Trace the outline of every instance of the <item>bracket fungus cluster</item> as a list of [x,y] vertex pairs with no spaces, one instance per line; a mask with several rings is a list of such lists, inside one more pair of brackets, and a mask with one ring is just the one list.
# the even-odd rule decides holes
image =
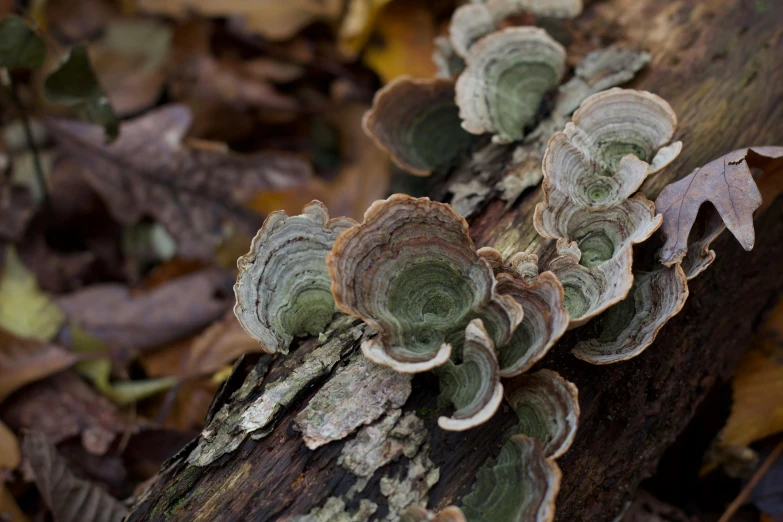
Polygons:
[[250,252],[238,259],[239,276],[234,288],[236,297],[235,314],[242,327],[269,353],[286,353],[295,335],[317,335],[330,323],[336,308],[330,289],[331,284],[324,259],[340,233],[356,224],[354,220],[343,217],[330,219],[326,208],[322,203],[315,201],[305,207],[301,215],[289,217],[281,211],[271,213],[251,243]]

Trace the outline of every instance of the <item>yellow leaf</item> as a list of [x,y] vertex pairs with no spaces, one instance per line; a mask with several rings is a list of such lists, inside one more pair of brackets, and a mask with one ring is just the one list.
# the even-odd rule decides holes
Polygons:
[[379,13],[384,6],[392,0],[350,0],[339,30],[338,43],[339,50],[348,58],[355,58],[366,43],[372,32]]
[[19,336],[45,341],[49,341],[53,339],[66,319],[64,313],[52,300],[49,295],[41,291],[34,276],[22,263],[13,247],[7,246],[5,254],[5,262],[3,272],[0,278],[0,326]]
[[405,74],[415,77],[431,77],[437,72],[433,60],[434,42],[437,32],[432,14],[425,3],[408,0],[398,0],[386,6],[378,15],[375,30],[375,39],[366,47],[363,57],[364,63],[378,74],[385,83],[400,75]]
[[719,438],[721,446],[741,445],[746,446],[756,441],[783,431],[783,347],[783,301],[781,301],[763,327],[760,341],[756,343],[743,357],[734,375],[732,385],[734,399],[730,416]]

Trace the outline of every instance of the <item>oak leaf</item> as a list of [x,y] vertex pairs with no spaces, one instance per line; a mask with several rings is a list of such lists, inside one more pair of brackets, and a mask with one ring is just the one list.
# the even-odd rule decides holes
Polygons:
[[177,241],[178,252],[182,257],[208,259],[233,225],[253,234],[261,224],[260,216],[244,207],[243,203],[260,191],[294,187],[310,177],[310,165],[298,157],[272,152],[237,154],[205,147],[189,148],[181,143],[193,117],[186,106],[168,105],[122,124],[120,139],[109,145],[104,144],[99,128],[72,121],[51,121],[50,126],[66,150],[83,163],[87,180],[106,201],[113,216],[126,225],[135,223],[145,216],[151,216],[161,223]]
[[23,446],[24,454],[32,469],[37,487],[45,503],[49,507],[55,522],[121,522],[128,510],[124,505],[95,484],[79,478],[70,470],[65,459],[61,456],[41,432],[30,432],[24,437]]
[[783,157],[783,147],[754,147],[734,151],[697,169],[688,176],[664,188],[656,200],[657,213],[664,215],[662,230],[667,239],[661,252],[661,262],[668,267],[682,261],[688,252],[688,239],[701,205],[708,201],[713,204],[726,226],[734,235],[745,250],[751,250],[755,242],[755,233],[753,223],[753,213],[762,203],[761,193],[753,179],[748,159],[753,155],[770,158]]

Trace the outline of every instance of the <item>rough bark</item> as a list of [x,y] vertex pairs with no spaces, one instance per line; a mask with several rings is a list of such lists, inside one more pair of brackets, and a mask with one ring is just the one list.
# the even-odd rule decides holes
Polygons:
[[[591,366],[570,355],[580,330],[568,333],[537,367],[552,368],[578,386],[582,416],[575,444],[559,462],[564,479],[557,503],[558,521],[611,521],[621,512],[642,479],[654,472],[659,457],[685,427],[712,384],[730,374],[761,315],[783,287],[779,264],[783,250],[783,197],[764,207],[756,218],[757,240],[754,252],[746,253],[727,232],[712,245],[719,256],[711,268],[690,283],[691,296],[680,314],[665,326],[655,343],[636,359],[608,366]],[[425,478],[399,487],[423,487],[430,507],[442,507],[456,501],[469,491],[477,471],[487,457],[497,454],[503,432],[514,423],[514,413],[507,409],[479,428],[461,433],[448,433],[436,428],[437,380],[426,374],[413,379],[413,392],[402,408],[402,416],[413,413],[422,420],[427,433],[421,441],[421,427],[404,433],[397,459],[366,478],[367,485],[358,492],[357,477],[337,462],[343,447],[354,435],[309,451],[293,420],[326,381],[349,362],[363,333],[361,326],[343,324],[328,336],[332,347],[329,363],[310,372],[254,438],[235,438],[237,413],[263,395],[264,387],[280,379],[316,349],[316,340],[305,341],[285,362],[245,357],[216,399],[211,418],[224,419],[223,442],[233,440],[239,447],[204,467],[187,463],[196,441],[168,463],[159,479],[133,507],[128,520],[292,520],[324,505],[346,503],[349,512],[368,508],[367,500],[377,504],[376,520],[388,515],[389,477],[399,477],[402,484],[416,459],[428,469],[439,468],[439,479],[426,495]],[[679,161],[647,182],[644,192],[652,198],[667,184],[690,173],[694,168],[743,146],[783,144],[783,4],[769,0],[711,1],[608,0],[591,5],[571,29],[577,33],[595,32],[610,41],[621,39],[639,44],[653,53],[652,65],[631,86],[657,93],[669,101],[681,119],[676,137],[686,144]],[[494,246],[506,254],[535,248],[545,259],[553,246],[539,239],[532,228],[532,210],[541,197],[539,189],[525,193],[510,209],[504,201],[489,200],[472,222],[471,232],[478,246]],[[383,420],[399,418],[394,410],[375,426],[383,431]],[[493,167],[500,174],[503,157]]]

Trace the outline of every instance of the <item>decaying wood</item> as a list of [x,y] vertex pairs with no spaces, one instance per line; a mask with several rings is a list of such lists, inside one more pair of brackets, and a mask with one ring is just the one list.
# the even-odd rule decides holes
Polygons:
[[[321,341],[307,340],[286,359],[269,362],[268,357],[250,356],[241,361],[217,398],[206,433],[213,441],[198,440],[173,459],[156,482],[136,503],[128,520],[328,520],[325,509],[343,513],[346,520],[383,519],[405,499],[428,500],[430,507],[444,507],[468,493],[478,469],[488,456],[497,454],[503,432],[516,421],[508,408],[480,427],[460,434],[437,429],[437,380],[429,374],[413,378],[413,392],[402,409],[351,420],[354,426],[368,425],[346,438],[309,451],[293,420],[337,371],[349,362],[363,333],[356,323],[341,326]],[[554,369],[578,386],[582,416],[576,442],[559,462],[564,474],[557,503],[557,519],[564,521],[610,521],[623,511],[640,481],[654,472],[658,459],[691,418],[697,405],[716,381],[728,377],[759,318],[783,287],[778,267],[783,251],[783,198],[766,202],[756,217],[756,246],[747,253],[726,233],[713,244],[718,260],[690,284],[691,295],[682,312],[664,328],[655,343],[636,359],[608,366],[590,366],[570,354],[580,330],[569,332],[537,367]],[[627,40],[652,52],[651,66],[631,86],[659,94],[671,103],[681,120],[676,137],[686,144],[677,163],[648,180],[643,191],[653,199],[666,184],[728,152],[744,146],[783,143],[783,106],[779,92],[783,79],[783,4],[769,1],[609,0],[592,5],[574,27],[577,32],[602,34],[607,40]],[[533,208],[543,197],[537,189],[526,193],[512,206],[499,199],[489,199],[472,222],[471,232],[478,246],[493,246],[506,255],[523,250],[536,251],[546,260],[553,246],[539,239],[532,227]],[[242,426],[242,413],[257,408],[266,386],[305,366],[308,372],[260,429],[248,434]],[[307,356],[330,345],[330,360],[321,367],[307,366]],[[203,459],[206,446],[237,445],[235,450]],[[357,466],[357,447],[366,453],[369,466]],[[348,470],[363,468],[361,479]],[[507,161],[502,155],[491,161]]]

